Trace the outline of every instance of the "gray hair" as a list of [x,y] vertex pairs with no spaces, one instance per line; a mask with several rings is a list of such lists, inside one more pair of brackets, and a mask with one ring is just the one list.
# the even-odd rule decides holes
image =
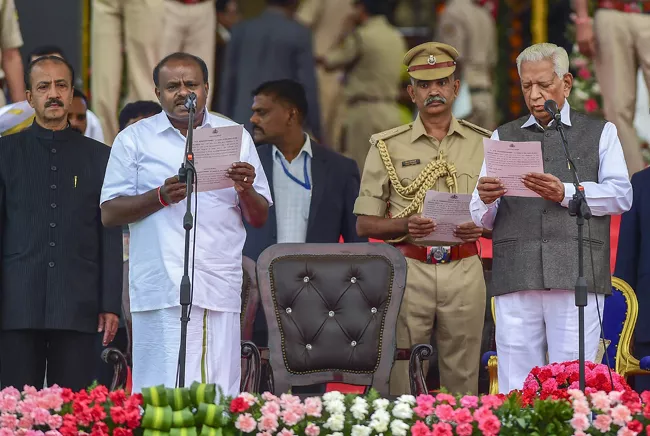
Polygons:
[[565,49],[554,44],[550,43],[540,43],[528,47],[520,53],[516,60],[518,72],[521,76],[521,65],[525,62],[538,62],[544,60],[551,60],[553,63],[555,73],[559,78],[563,78],[569,71],[569,58]]

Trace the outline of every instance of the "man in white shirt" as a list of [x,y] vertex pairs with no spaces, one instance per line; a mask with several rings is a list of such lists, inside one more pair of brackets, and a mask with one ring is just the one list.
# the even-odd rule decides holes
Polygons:
[[[566,100],[571,91],[573,76],[568,72],[569,62],[565,49],[543,42],[527,48],[516,58],[524,97],[531,114],[501,126],[493,134],[491,139],[507,141],[541,141],[544,158],[544,174],[527,174],[522,177],[523,185],[540,196],[536,198],[504,196],[507,191],[498,179],[486,177],[485,162],[470,207],[474,224],[493,230],[493,265],[491,293],[495,297],[499,390],[503,393],[522,388],[525,378],[533,367],[545,365],[547,352],[549,362],[578,360],[578,310],[575,304],[575,284],[578,277],[578,245],[576,218],[569,215],[568,205],[575,192],[560,136],[551,117],[544,109],[545,100],[554,100],[561,109],[561,119],[592,216],[586,229],[584,271],[588,286],[588,304],[585,308],[585,359],[592,361],[596,358],[600,334],[598,306],[602,314],[604,296],[611,293],[609,257],[610,215],[620,214],[631,208],[632,190],[621,145],[614,125],[604,120],[593,118],[572,110]],[[593,252],[593,265],[590,261],[590,248]]]
[[[129,262],[129,289],[133,328],[133,389],[135,393],[146,387],[161,384],[174,387],[177,376],[180,335],[179,289],[183,273],[184,217],[186,188],[176,175],[184,156],[189,113],[183,104],[190,91],[198,95],[194,128],[231,126],[236,124],[206,111],[208,84],[207,66],[203,60],[186,53],[175,53],[164,58],[154,70],[155,90],[164,112],[134,123],[117,135],[107,168],[101,199],[103,223],[107,226],[129,225],[130,235]],[[250,135],[243,130],[240,161],[233,164],[228,176],[234,181],[234,188],[198,193],[193,284],[193,299],[187,337],[186,386],[195,381],[217,383],[226,395],[236,395],[239,389],[240,371],[240,319],[242,272],[242,250],[246,236],[243,219],[255,228],[264,225],[272,202],[268,183]]]

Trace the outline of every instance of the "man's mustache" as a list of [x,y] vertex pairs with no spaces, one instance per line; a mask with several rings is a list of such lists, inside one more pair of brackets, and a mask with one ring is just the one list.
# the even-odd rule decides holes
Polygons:
[[260,127],[254,124],[252,126],[253,131],[257,130],[258,131],[263,134],[265,133],[263,129]]
[[61,107],[65,106],[64,105],[63,101],[59,99],[55,98],[53,98],[48,100],[47,100],[45,104],[45,108],[51,107],[52,105],[56,104]]
[[443,104],[445,104],[447,103],[447,99],[441,96],[435,95],[437,96],[428,96],[424,103],[426,107],[427,106],[435,102],[439,102]]

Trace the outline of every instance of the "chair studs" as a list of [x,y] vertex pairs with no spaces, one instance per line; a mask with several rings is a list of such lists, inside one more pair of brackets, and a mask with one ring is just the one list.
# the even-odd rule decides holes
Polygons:
[[305,276],[303,279],[303,281],[304,283],[308,283],[310,280],[308,276]]
[[334,317],[335,313],[334,311],[329,311],[328,315],[330,316],[328,317]]
[[352,277],[350,280],[353,284],[357,282],[357,278],[356,277]]
[[289,306],[287,309],[286,307],[286,312],[287,314],[291,314],[292,312],[292,310]]
[[377,309],[376,307],[372,307],[371,309],[371,313],[375,314],[377,313]]
[[352,341],[350,345],[353,347],[354,347],[358,344],[357,343],[356,341]]
[[306,344],[305,348],[309,351],[312,350],[312,345],[310,344]]

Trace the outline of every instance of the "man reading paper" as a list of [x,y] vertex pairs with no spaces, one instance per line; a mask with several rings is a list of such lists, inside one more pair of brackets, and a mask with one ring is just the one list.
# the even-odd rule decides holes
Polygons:
[[[493,280],[491,289],[495,297],[499,390],[503,393],[522,388],[526,376],[533,367],[545,365],[547,353],[550,362],[578,360],[578,310],[575,305],[574,290],[578,272],[577,220],[570,216],[567,207],[575,191],[559,133],[552,118],[544,109],[545,100],[554,100],[561,110],[561,120],[593,217],[590,221],[591,237],[585,239],[585,274],[590,292],[585,313],[585,358],[592,361],[596,358],[600,332],[596,303],[602,312],[605,295],[611,293],[609,258],[610,215],[623,213],[631,207],[632,191],[620,142],[614,124],[572,110],[566,100],[572,88],[572,75],[568,72],[569,60],[565,50],[553,44],[543,43],[526,48],[516,59],[524,97],[531,114],[501,126],[492,134],[492,139],[517,142],[538,141],[542,142],[544,173],[522,174],[523,184],[542,198],[506,196],[501,180],[486,177],[485,163],[470,206],[475,224],[493,229]],[[593,253],[593,271],[589,256],[589,244]]]
[[[133,328],[133,391],[138,392],[144,387],[159,385],[174,386],[177,377],[180,336],[180,283],[183,273],[185,231],[182,224],[186,208],[186,186],[176,175],[184,156],[189,114],[183,103],[190,92],[197,94],[195,128],[216,128],[235,125],[232,121],[211,114],[205,109],[208,87],[207,68],[203,60],[185,53],[176,53],[166,57],[154,68],[153,79],[163,112],[130,125],[118,135],[113,146],[107,168],[101,197],[102,219],[106,226],[130,225],[130,257],[129,286]],[[268,183],[250,135],[242,131],[240,161],[233,163],[228,174],[235,187],[198,193],[193,284],[193,303],[187,334],[186,386],[195,381],[217,383],[226,395],[236,395],[239,389],[240,371],[240,296],[242,276],[242,250],[246,235],[242,218],[255,227],[262,226],[266,220],[271,199]]]

